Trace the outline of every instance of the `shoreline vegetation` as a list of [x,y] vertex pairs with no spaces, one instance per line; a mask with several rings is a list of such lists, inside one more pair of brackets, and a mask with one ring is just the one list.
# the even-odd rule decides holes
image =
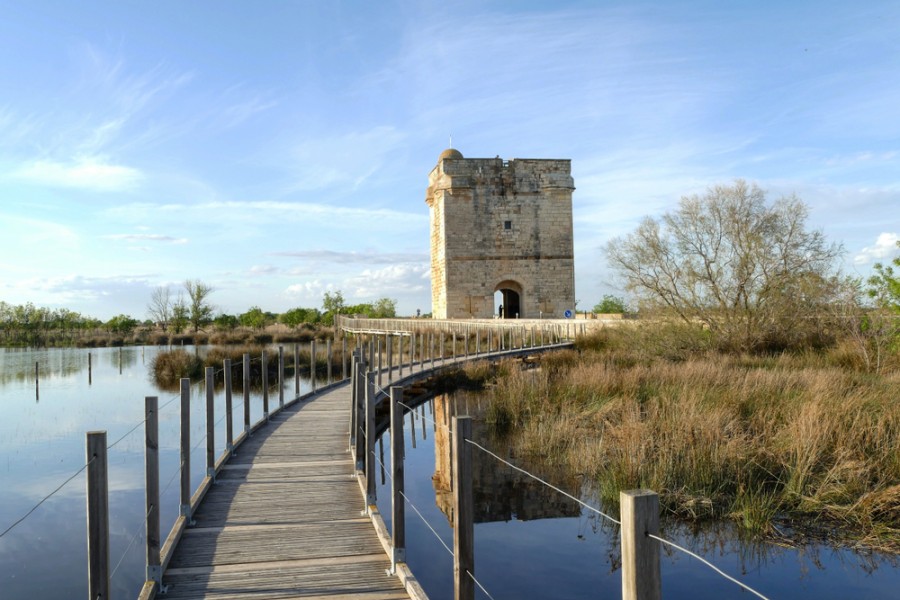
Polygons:
[[511,360],[497,365],[488,377],[484,366],[471,365],[461,379],[484,382],[488,430],[509,442],[513,453],[578,475],[609,506],[617,506],[619,489],[648,488],[657,492],[665,515],[682,523],[732,521],[741,535],[795,546],[814,539],[863,550],[900,554],[900,402],[897,397],[900,372],[895,364],[875,375],[860,367],[854,350],[838,344],[829,349],[761,355],[724,353],[713,349],[704,331],[684,325],[644,323],[637,327],[606,327],[578,340],[575,349],[542,355],[539,368],[525,370]]
[[[244,353],[251,354],[250,373],[250,386],[262,385],[262,365],[260,361],[261,353],[268,348],[266,343],[249,345],[213,346],[202,358],[197,353],[178,348],[161,352],[152,359],[150,369],[154,382],[159,386],[166,389],[177,389],[181,378],[196,380],[203,379],[205,367],[215,367],[217,382],[224,382],[223,365],[225,359],[231,359],[233,375],[241,386]],[[311,377],[311,355],[309,349],[299,349],[297,353],[299,362],[295,365],[293,352],[285,352],[284,358],[285,376],[293,377],[296,371],[303,377]],[[317,353],[315,369],[317,376],[327,376],[329,359],[326,354],[324,343]],[[269,349],[267,369],[270,381],[275,381],[278,373],[278,354]],[[330,359],[333,373],[340,374],[342,366],[341,346],[332,347]]]

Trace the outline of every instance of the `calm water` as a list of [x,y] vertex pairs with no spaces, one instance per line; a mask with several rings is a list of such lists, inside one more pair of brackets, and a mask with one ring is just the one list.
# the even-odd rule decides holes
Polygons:
[[[0,533],[85,465],[85,431],[106,429],[109,445],[121,439],[108,453],[111,548],[112,592],[114,598],[136,598],[145,578],[144,511],[144,437],[142,424],[145,396],[159,396],[161,517],[163,535],[167,534],[178,514],[178,445],[180,405],[177,392],[160,390],[150,381],[149,366],[159,347],[130,348],[21,350],[0,348]],[[80,599],[87,595],[86,564],[85,480],[83,473],[73,479],[0,540],[0,599]],[[192,388],[192,488],[198,486],[205,472],[205,392],[201,382]],[[235,436],[243,429],[243,404],[239,392],[233,399]],[[225,422],[221,419],[215,430],[216,456],[225,449]],[[255,392],[251,397],[251,419],[256,422],[262,414],[262,396]],[[216,390],[215,419],[224,415],[224,394]],[[34,363],[40,363],[39,395],[35,392]],[[294,380],[287,377],[285,398],[293,398]],[[88,353],[92,353],[92,378],[88,383]],[[270,407],[277,406],[278,395],[270,393]],[[301,382],[301,393],[308,391],[308,382]]]
[[[475,448],[475,576],[494,599],[576,599],[621,597],[620,555],[617,528],[554,491],[519,474]],[[767,544],[742,544],[726,529],[696,533],[670,525],[661,536],[686,547],[771,599],[900,599],[900,562],[894,557],[874,556],[816,546],[794,549]],[[446,397],[438,397],[405,417],[406,495],[448,547],[452,548],[451,514],[441,484],[449,458],[444,443],[446,420],[439,417],[453,411]],[[679,552],[662,554],[663,597],[669,600],[712,600],[756,598],[694,559]],[[452,556],[412,509],[407,506],[407,557],[411,568],[432,600],[452,599]],[[378,474],[378,505],[390,526],[390,479]],[[541,472],[539,466],[523,464],[520,458],[511,461],[536,472],[563,489],[578,489],[577,482],[559,480],[558,474]],[[476,421],[473,436],[478,443],[507,458],[508,450],[494,447]],[[383,464],[390,466],[390,436],[383,435]],[[458,414],[466,414],[466,407],[458,406]],[[489,597],[476,589],[476,598]]]

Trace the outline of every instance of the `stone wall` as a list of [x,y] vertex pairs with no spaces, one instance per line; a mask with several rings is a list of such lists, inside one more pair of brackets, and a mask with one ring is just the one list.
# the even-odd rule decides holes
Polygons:
[[508,288],[519,294],[519,314],[520,318],[562,317],[565,310],[574,308],[574,268],[572,222],[572,193],[574,189],[569,160],[503,159],[466,159],[453,149],[444,152],[430,175],[426,201],[430,208],[431,240],[432,315],[436,318],[490,318],[494,313],[494,291]]

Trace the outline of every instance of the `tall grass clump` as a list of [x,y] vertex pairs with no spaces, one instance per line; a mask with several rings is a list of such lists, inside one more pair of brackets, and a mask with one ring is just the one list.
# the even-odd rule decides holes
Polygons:
[[168,389],[178,386],[180,379],[185,378],[200,379],[203,375],[203,361],[196,355],[180,349],[159,353],[152,359],[151,368],[155,382],[161,387]]
[[615,505],[620,490],[641,487],[657,490],[666,513],[690,520],[730,519],[743,531],[756,535],[770,534],[780,520],[789,519],[793,529],[808,533],[836,527],[844,538],[879,548],[900,551],[900,407],[897,397],[899,374],[876,375],[836,366],[827,353],[806,352],[774,355],[738,355],[722,353],[706,344],[705,333],[649,326],[608,328],[578,342],[577,350],[545,355],[538,370],[507,369],[489,389],[485,419],[497,434],[507,434],[517,453],[563,466],[587,478],[603,500]]

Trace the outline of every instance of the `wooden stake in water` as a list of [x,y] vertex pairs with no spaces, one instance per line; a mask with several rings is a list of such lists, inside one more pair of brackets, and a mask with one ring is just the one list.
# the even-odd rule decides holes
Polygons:
[[109,598],[109,525],[108,504],[107,431],[87,432],[86,446],[87,474],[86,473],[87,489],[86,497],[87,503],[88,569],[89,599]]

